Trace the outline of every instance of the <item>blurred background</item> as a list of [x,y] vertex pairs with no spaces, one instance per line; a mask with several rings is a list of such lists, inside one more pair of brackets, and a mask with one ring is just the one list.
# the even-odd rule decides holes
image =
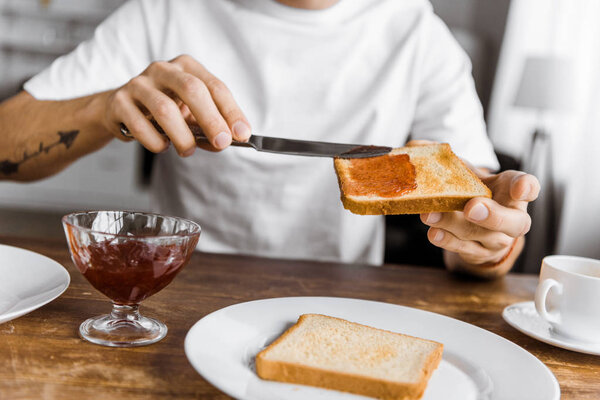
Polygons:
[[[521,169],[536,175],[542,184],[542,195],[531,207],[533,222],[526,249],[515,269],[521,272],[537,272],[543,255],[557,253],[600,258],[600,187],[597,173],[600,169],[600,26],[600,0],[432,0],[435,12],[448,24],[456,38],[471,58],[478,94],[484,107],[489,133],[504,169]],[[115,141],[102,150],[77,162],[77,166],[44,181],[25,184],[0,182],[0,234],[25,235],[34,230],[39,237],[62,235],[60,217],[67,211],[90,209],[149,209],[149,201],[146,191],[151,159],[139,146]],[[18,92],[24,81],[92,35],[96,25],[126,0],[0,0],[0,101]],[[426,242],[425,229],[414,217],[389,217],[387,221],[387,238],[386,261],[391,262],[433,264],[441,262],[440,252]],[[421,248],[416,258],[407,256],[405,249]]]

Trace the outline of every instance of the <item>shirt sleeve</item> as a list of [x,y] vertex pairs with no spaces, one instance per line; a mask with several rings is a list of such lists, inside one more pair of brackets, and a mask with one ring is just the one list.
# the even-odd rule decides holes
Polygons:
[[487,136],[482,107],[475,90],[474,81],[471,74],[471,61],[441,20],[431,11],[427,22],[424,26],[422,64],[418,98],[411,130],[412,139],[427,140],[449,143],[455,153],[475,166],[497,170],[499,165],[491,143]]
[[95,31],[93,38],[80,44],[74,51],[55,60],[49,67],[25,83],[24,89],[39,100],[62,100],[75,98],[100,92],[121,86],[134,76],[142,72],[152,60],[150,38],[147,34],[147,16],[144,4],[141,0],[131,0],[123,5],[104,21],[99,26]]

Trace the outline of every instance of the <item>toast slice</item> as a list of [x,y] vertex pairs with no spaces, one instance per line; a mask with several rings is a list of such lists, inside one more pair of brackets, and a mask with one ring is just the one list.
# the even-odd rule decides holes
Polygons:
[[[475,197],[491,197],[491,192],[471,170],[454,154],[448,144],[440,143],[398,148],[394,149],[387,155],[365,159],[354,159],[336,158],[334,162],[341,193],[341,199],[345,208],[356,214],[367,215],[390,214],[413,214],[437,212],[459,211],[463,209],[467,201]],[[406,190],[395,194],[389,190],[384,194],[375,188],[389,189],[410,179],[407,175],[411,172],[398,156],[402,154],[408,155],[410,163],[414,167],[416,188]],[[359,172],[366,169],[371,169],[369,174]],[[379,186],[373,186],[373,182],[379,182]],[[396,172],[396,176],[389,175]]]
[[411,400],[421,398],[431,375],[438,366],[442,356],[443,344],[406,335],[378,329],[336,318],[317,314],[306,314],[300,316],[297,323],[290,328],[270,345],[256,356],[256,369],[259,377],[270,380],[314,386],[384,399],[394,399]]

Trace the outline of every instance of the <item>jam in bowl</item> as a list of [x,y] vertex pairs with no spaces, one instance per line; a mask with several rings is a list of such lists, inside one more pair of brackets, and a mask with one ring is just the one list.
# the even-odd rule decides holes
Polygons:
[[113,302],[112,313],[87,319],[80,327],[80,335],[88,341],[106,346],[123,347],[139,346],[154,343],[165,337],[168,329],[164,323],[139,314],[139,304],[145,299],[166,287],[188,262],[197,244],[201,230],[199,225],[186,219],[141,212],[113,211],[94,211],[69,214],[63,217],[63,225],[74,264],[92,286],[105,295]]

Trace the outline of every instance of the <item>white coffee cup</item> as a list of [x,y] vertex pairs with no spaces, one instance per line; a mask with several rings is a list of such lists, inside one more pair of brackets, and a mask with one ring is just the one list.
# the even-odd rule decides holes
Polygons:
[[535,305],[539,315],[549,323],[557,334],[580,341],[600,343],[600,261],[582,257],[554,255],[545,257],[542,262],[539,284],[536,290],[535,299]]

